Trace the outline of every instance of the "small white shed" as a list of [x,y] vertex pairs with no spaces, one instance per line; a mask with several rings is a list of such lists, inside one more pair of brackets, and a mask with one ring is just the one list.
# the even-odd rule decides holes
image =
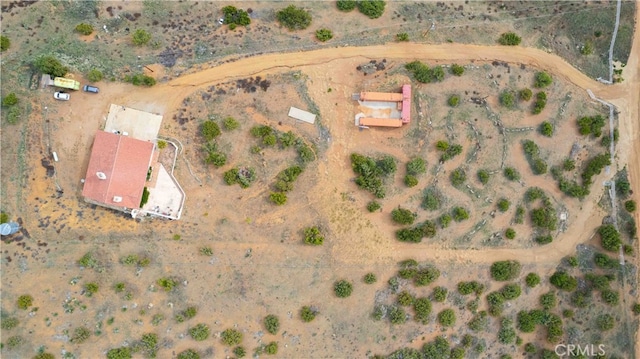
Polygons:
[[312,124],[314,124],[317,115],[291,106],[289,111],[288,116],[293,118],[299,120]]

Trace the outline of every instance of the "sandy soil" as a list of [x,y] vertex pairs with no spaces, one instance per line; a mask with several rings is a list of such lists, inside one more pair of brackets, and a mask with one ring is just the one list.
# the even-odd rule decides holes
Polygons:
[[[332,75],[330,70],[337,66],[348,69],[361,62],[382,57],[391,62],[415,58],[443,63],[469,61],[481,63],[495,60],[541,68],[583,89],[591,89],[599,97],[616,104],[620,111],[620,141],[618,147],[618,168],[628,164],[633,188],[640,188],[640,126],[638,119],[640,100],[640,84],[638,58],[640,51],[640,36],[635,36],[631,57],[623,75],[625,83],[608,86],[590,79],[556,56],[532,48],[506,48],[453,44],[442,45],[396,44],[366,47],[348,47],[287,54],[275,54],[242,59],[205,70],[191,73],[148,89],[135,89],[125,84],[110,84],[102,87],[100,96],[74,92],[74,106],[50,106],[34,109],[34,119],[46,124],[44,131],[35,127],[34,132],[44,135],[28,139],[33,147],[48,148],[48,130],[63,135],[52,138],[51,146],[63,160],[57,169],[57,179],[66,192],[61,198],[49,197],[53,186],[38,158],[31,158],[29,185],[26,197],[28,203],[37,203],[34,210],[20,211],[26,227],[46,236],[73,228],[81,241],[94,233],[113,233],[100,245],[115,247],[120,254],[139,250],[134,241],[122,241],[119,237],[132,237],[124,233],[144,234],[147,239],[158,237],[148,249],[159,255],[157,267],[167,274],[182,273],[184,263],[207,260],[195,256],[192,248],[184,248],[182,242],[168,242],[166,233],[202,233],[204,225],[215,229],[219,225],[196,211],[210,206],[211,202],[201,205],[196,202],[209,196],[205,190],[197,190],[199,184],[183,170],[179,177],[186,187],[192,188],[184,221],[176,225],[165,223],[155,225],[122,220],[120,216],[97,209],[84,209],[83,216],[55,216],[59,209],[72,213],[79,208],[77,197],[78,179],[83,177],[93,133],[103,122],[103,115],[111,102],[163,114],[171,114],[181,107],[185,98],[211,85],[251,76],[268,76],[293,69],[300,70],[310,78],[309,92],[322,111],[324,124],[332,130],[331,142],[317,170],[318,182],[313,193],[298,193],[306,202],[295,208],[301,212],[289,220],[290,209],[275,210],[250,219],[250,211],[240,210],[231,220],[233,224],[253,221],[270,229],[277,238],[277,224],[291,223],[313,213],[313,207],[326,209],[333,235],[350,241],[335,241],[321,252],[255,241],[216,243],[217,255],[209,262],[218,274],[217,288],[190,288],[190,300],[202,303],[226,290],[237,291],[244,300],[227,307],[206,309],[202,312],[224,327],[233,325],[233,319],[224,316],[226,310],[250,313],[250,321],[259,322],[251,303],[262,295],[246,294],[247,289],[269,292],[274,297],[291,299],[292,303],[266,303],[263,315],[271,311],[283,313],[320,297],[324,290],[310,288],[308,293],[289,293],[267,284],[271,275],[292,276],[289,270],[257,271],[246,278],[237,274],[239,268],[253,266],[260,269],[269,264],[260,258],[283,258],[283,267],[299,268],[299,273],[287,280],[313,283],[333,281],[336,275],[333,271],[356,267],[360,269],[388,268],[393,262],[410,257],[420,260],[468,265],[517,258],[522,262],[547,268],[575,250],[576,245],[587,240],[603,216],[595,201],[584,202],[572,224],[574,230],[561,236],[551,245],[526,249],[502,248],[475,250],[453,250],[435,246],[423,251],[391,241],[380,234],[390,232],[391,223],[372,224],[348,203],[336,202],[340,186],[332,183],[349,183],[352,176],[346,157],[356,149],[400,138],[400,132],[372,131],[366,134],[355,134],[352,122],[343,118],[345,113],[351,114],[353,105],[345,103],[356,74]],[[346,325],[364,311],[341,315],[340,308],[325,307],[327,318],[345,316],[338,324],[326,319],[312,328],[290,323],[297,335],[310,339],[316,330],[325,335],[344,333]],[[48,274],[46,264],[23,275],[20,281],[2,280],[6,289],[39,292],[37,279]],[[257,191],[247,194],[231,188],[225,197],[238,196],[238,207],[253,203],[253,199],[264,194]],[[163,303],[167,301],[162,293],[152,293],[143,297],[151,303]],[[257,260],[250,258],[241,264],[235,262],[249,250],[262,253]],[[257,124],[272,120],[248,108],[247,112]],[[61,258],[68,261],[67,270],[72,272],[77,253],[67,253]],[[200,285],[209,279],[207,273],[196,273],[189,280]],[[406,153],[388,146],[385,151],[406,162]],[[337,343],[331,354],[346,348],[362,354],[353,343],[342,348]],[[351,308],[359,308],[358,297],[352,297],[345,305]],[[247,225],[244,234],[247,238],[261,227]],[[130,283],[140,281],[132,274],[117,274]],[[116,275],[110,273],[102,279],[105,289]],[[117,261],[117,256],[105,250],[105,261]],[[239,289],[232,284],[232,278],[245,278]],[[105,299],[102,294],[87,301],[96,304]],[[61,300],[53,287],[48,286],[55,301]],[[142,273],[148,283],[156,280],[148,273]],[[236,232],[221,228],[220,233],[231,236]],[[375,338],[362,338],[363,343],[373,344]],[[78,117],[86,118],[79,127],[75,122]],[[161,67],[152,67],[154,74],[161,74]],[[145,288],[134,288],[137,294],[145,293]],[[194,153],[186,153],[193,163],[196,158]],[[361,331],[357,336],[369,336],[371,332]],[[292,350],[286,356],[304,355]],[[601,175],[594,183],[601,183],[606,175]],[[172,257],[172,262],[163,262],[162,257]],[[172,303],[185,298],[169,297]],[[339,88],[327,95],[328,87]],[[58,280],[68,281],[63,272]],[[220,210],[224,216],[235,212]],[[526,166],[520,159],[516,166]],[[322,352],[307,353],[320,356]],[[47,263],[44,255],[38,258]],[[397,205],[405,198],[397,198]]]

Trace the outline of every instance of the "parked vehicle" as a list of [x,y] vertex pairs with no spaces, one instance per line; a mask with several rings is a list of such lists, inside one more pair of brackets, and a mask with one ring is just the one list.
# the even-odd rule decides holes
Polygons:
[[54,98],[58,100],[67,101],[71,100],[70,99],[70,94],[62,92],[55,92],[54,94]]
[[99,92],[99,88],[94,86],[86,85],[83,87],[83,91],[93,93],[97,93]]

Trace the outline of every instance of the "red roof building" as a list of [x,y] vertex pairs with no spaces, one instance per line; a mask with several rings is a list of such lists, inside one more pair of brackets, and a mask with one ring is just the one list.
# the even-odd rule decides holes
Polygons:
[[103,131],[98,131],[95,136],[84,184],[82,195],[86,201],[111,208],[127,211],[134,209],[139,209],[154,151],[154,143],[140,140],[125,136]]

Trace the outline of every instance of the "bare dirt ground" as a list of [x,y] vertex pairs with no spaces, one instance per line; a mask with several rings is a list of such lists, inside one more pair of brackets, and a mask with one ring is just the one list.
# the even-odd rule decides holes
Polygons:
[[[33,318],[21,318],[37,335],[53,339],[46,344],[49,349],[69,348],[60,334],[73,323],[92,323],[116,316],[116,328],[105,329],[99,347],[72,350],[82,357],[92,357],[154,328],[148,322],[151,314],[176,310],[192,303],[201,306],[196,322],[211,322],[215,332],[240,323],[248,348],[262,341],[260,319],[268,313],[278,313],[287,333],[264,341],[280,339],[282,357],[364,356],[367,350],[388,351],[397,345],[388,338],[403,335],[403,331],[376,324],[369,328],[351,328],[371,309],[362,303],[384,285],[384,280],[337,305],[323,303],[329,291],[327,283],[344,276],[358,283],[363,272],[388,272],[398,260],[409,258],[443,264],[446,275],[440,282],[455,282],[465,276],[460,269],[504,259],[517,259],[526,265],[535,265],[540,274],[552,272],[554,265],[590,237],[603,216],[596,199],[583,202],[570,230],[548,246],[529,248],[483,248],[479,250],[453,250],[437,245],[411,246],[389,240],[394,228],[388,218],[366,219],[360,207],[366,197],[350,182],[353,176],[348,160],[349,153],[371,147],[406,161],[407,153],[389,144],[406,134],[392,131],[357,132],[352,122],[353,104],[346,100],[362,77],[353,70],[359,63],[383,57],[389,62],[420,58],[435,63],[476,61],[479,65],[495,60],[545,69],[559,78],[615,104],[619,108],[620,141],[618,145],[618,168],[628,164],[633,189],[640,188],[640,145],[639,132],[640,81],[638,70],[640,39],[637,31],[622,85],[607,86],[590,79],[556,56],[531,48],[500,48],[457,44],[439,45],[394,44],[366,47],[349,47],[247,58],[195,72],[146,90],[123,84],[111,83],[101,86],[100,96],[76,92],[68,107],[43,97],[41,106],[34,109],[28,136],[27,183],[8,211],[19,214],[32,236],[19,243],[3,244],[3,290],[12,294],[33,293],[40,308]],[[100,127],[110,102],[164,114],[163,133],[185,139],[186,157],[193,164],[198,162],[197,142],[169,119],[184,106],[184,99],[214,85],[254,76],[266,77],[297,69],[308,77],[309,94],[321,111],[321,123],[330,130],[331,138],[293,123],[281,114],[288,104],[306,105],[293,88],[283,85],[268,117],[249,106],[244,111],[253,123],[268,123],[281,130],[300,129],[296,133],[312,138],[327,148],[312,177],[302,178],[290,196],[299,198],[288,207],[274,208],[262,202],[268,180],[246,191],[221,185],[219,174],[196,166],[196,175],[205,182],[203,186],[180,164],[178,178],[189,193],[183,222],[134,222],[99,208],[93,208],[79,201],[79,179],[83,177],[94,132]],[[281,227],[304,227],[324,218],[332,238],[320,249],[299,246],[299,233],[283,233]],[[118,257],[132,252],[154,254],[153,265],[139,274],[118,265]],[[190,345],[181,340],[189,324],[162,325],[166,347],[176,354]],[[49,143],[61,158],[55,176],[64,193],[60,198],[40,161],[47,153]],[[96,251],[107,267],[104,275],[78,269],[74,262],[88,250]],[[60,302],[73,297],[79,298],[96,311],[93,320],[84,319],[80,309],[61,320]],[[112,302],[111,286],[116,279],[130,284],[135,300],[126,304],[129,314]],[[148,288],[161,275],[175,275],[185,282],[178,293],[165,294]],[[78,286],[68,288],[71,277],[98,279],[102,291],[92,298],[81,297]],[[308,303],[320,306],[322,315],[308,326],[298,322],[296,309]],[[198,256],[197,248],[209,244],[216,250],[213,257]],[[253,99],[249,96],[232,98],[225,110]],[[432,327],[422,327],[411,338],[432,335]],[[592,192],[602,192],[595,186],[608,177],[600,175]],[[404,203],[404,198],[397,198],[388,208]],[[237,141],[251,142],[250,136],[238,136]],[[238,161],[246,155],[240,152],[231,155]],[[172,234],[181,234],[181,241],[172,241]],[[324,346],[310,344],[321,337]],[[57,253],[55,258],[48,256],[50,250]],[[274,96],[272,87],[265,96]],[[517,166],[527,168],[521,159]]]

